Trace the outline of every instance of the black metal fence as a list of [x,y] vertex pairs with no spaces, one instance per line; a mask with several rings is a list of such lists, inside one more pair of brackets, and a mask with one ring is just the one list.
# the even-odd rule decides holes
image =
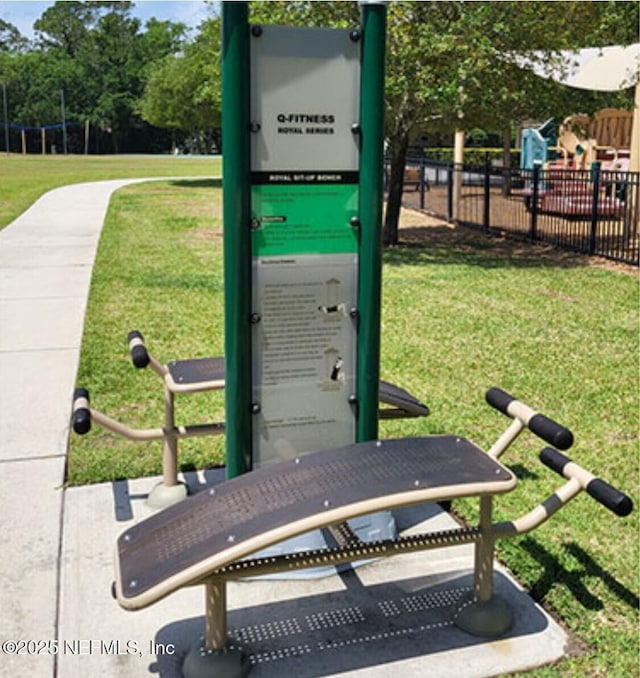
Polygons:
[[523,170],[497,167],[487,162],[483,167],[460,165],[423,159],[411,159],[407,164],[403,197],[405,206],[423,210],[440,217],[489,232],[512,235],[584,253],[601,256],[636,266],[640,265],[639,233],[640,219],[640,173],[623,172],[607,170],[598,165],[587,171],[552,169]]

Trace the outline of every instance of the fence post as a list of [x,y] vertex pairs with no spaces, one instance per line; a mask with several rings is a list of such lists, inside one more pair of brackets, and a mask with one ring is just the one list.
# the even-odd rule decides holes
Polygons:
[[447,166],[447,220],[452,222],[453,218],[453,176],[454,168],[452,163]]
[[596,161],[591,164],[591,174],[590,178],[593,185],[591,211],[591,223],[589,247],[589,254],[595,254],[597,242],[598,218],[598,206],[600,190],[600,163]]
[[484,179],[484,192],[483,227],[485,232],[488,232],[490,227],[490,161],[487,153],[485,158]]
[[420,174],[419,175],[420,202],[420,209],[424,211],[425,205],[425,188],[426,184],[425,177],[425,162],[424,158],[420,158],[419,170]]
[[538,211],[539,189],[541,171],[541,167],[540,163],[534,163],[532,179],[533,183],[532,192],[530,234],[530,239],[534,242],[537,238],[537,221]]

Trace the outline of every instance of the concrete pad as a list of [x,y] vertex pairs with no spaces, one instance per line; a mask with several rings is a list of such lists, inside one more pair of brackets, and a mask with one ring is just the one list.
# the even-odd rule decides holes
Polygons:
[[0,352],[0,371],[3,383],[19,385],[19,388],[0,388],[0,461],[57,455],[66,455],[75,376],[77,371],[78,350],[73,348],[48,351]]
[[[2,555],[0,562],[0,601],[2,640],[21,640],[52,641],[56,636],[58,558],[65,458],[60,457],[53,459],[42,459],[0,464],[0,548]],[[52,676],[54,657],[41,647],[37,654],[28,656],[2,653],[2,676]]]
[[[541,665],[562,658],[568,638],[562,629],[502,570],[496,571],[496,591],[508,601],[515,613],[515,626],[503,639],[488,641],[468,635],[453,626],[452,613],[459,598],[472,589],[473,546],[465,545],[382,560],[342,574],[315,580],[253,580],[228,584],[229,622],[232,638],[246,648],[253,664],[251,677],[262,678],[341,676],[463,677],[492,676]],[[85,675],[142,677],[158,674],[164,678],[178,678],[184,655],[204,630],[204,592],[200,586],[179,591],[150,608],[135,612],[124,612],[110,596],[116,537],[130,525],[150,513],[143,500],[158,479],[141,479],[66,490],[65,498],[59,638],[70,643],[68,650],[58,656],[58,675],[62,678]],[[454,527],[454,520],[434,506],[400,510],[396,516],[400,530],[413,532]],[[195,481],[200,489],[223,478],[220,470],[189,476],[190,485]],[[80,639],[92,639],[81,654],[76,651]]]

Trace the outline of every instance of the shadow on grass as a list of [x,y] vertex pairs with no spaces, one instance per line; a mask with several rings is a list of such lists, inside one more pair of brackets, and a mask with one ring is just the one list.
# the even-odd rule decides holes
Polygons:
[[507,464],[507,466],[516,476],[519,480],[530,479],[538,479],[539,475],[536,473],[531,471],[524,466],[520,464]]
[[431,264],[440,265],[471,265],[486,268],[567,268],[583,267],[589,265],[588,257],[576,253],[562,251],[551,246],[530,243],[525,241],[483,234],[463,226],[450,227],[440,226],[414,227],[402,228],[399,233],[401,241],[399,245],[385,250],[383,256],[384,263],[394,266]]
[[534,539],[526,538],[520,542],[520,546],[544,567],[544,571],[539,580],[532,585],[530,593],[535,601],[542,601],[554,585],[560,583],[568,587],[581,605],[587,609],[594,610],[601,610],[604,606],[603,602],[590,591],[584,580],[591,578],[599,578],[610,592],[622,602],[633,609],[638,609],[640,605],[640,598],[610,574],[607,569],[594,560],[587,552],[574,542],[566,543],[564,547],[582,567],[575,571],[568,571],[556,557],[550,553]]
[[184,179],[174,180],[170,182],[172,186],[188,188],[222,188],[222,178],[202,178],[200,179]]

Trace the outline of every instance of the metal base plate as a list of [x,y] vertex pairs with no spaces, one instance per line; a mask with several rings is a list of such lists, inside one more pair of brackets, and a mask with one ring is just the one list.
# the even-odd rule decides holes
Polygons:
[[154,487],[148,496],[147,503],[149,507],[155,510],[165,508],[180,502],[188,496],[188,488],[185,483],[181,483],[171,486],[160,483]]
[[513,626],[513,615],[507,603],[502,597],[495,595],[488,601],[482,601],[476,600],[472,592],[462,599],[457,612],[454,617],[454,622],[457,627],[473,635],[488,638],[495,638],[503,635]]

